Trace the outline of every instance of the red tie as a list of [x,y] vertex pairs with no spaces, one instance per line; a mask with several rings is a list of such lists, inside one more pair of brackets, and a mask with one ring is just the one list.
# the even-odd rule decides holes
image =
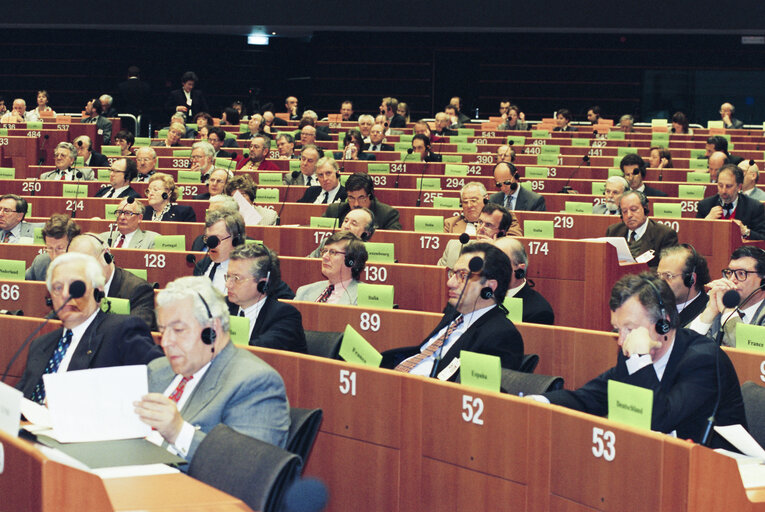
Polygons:
[[326,303],[328,299],[331,295],[334,290],[334,285],[330,284],[322,293],[317,299],[316,302],[319,303]]
[[125,240],[125,235],[123,234],[121,234],[115,247],[118,248],[122,248]]
[[11,233],[10,231],[6,231],[3,238],[3,243],[8,243],[11,235]]
[[182,396],[187,382],[193,379],[193,375],[189,377],[183,377],[173,392],[169,397],[173,401],[177,404]]

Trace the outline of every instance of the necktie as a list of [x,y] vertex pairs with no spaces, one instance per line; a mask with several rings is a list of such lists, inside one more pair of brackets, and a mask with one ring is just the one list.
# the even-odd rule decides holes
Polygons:
[[512,210],[513,208],[513,197],[512,195],[510,196],[506,196],[505,206],[508,210]]
[[728,203],[723,205],[723,212],[724,210],[723,219],[727,219],[731,218],[731,215],[733,207],[733,203]]
[[123,234],[121,234],[115,247],[118,248],[122,248],[125,240],[125,235]]
[[238,316],[241,317],[245,317],[245,313],[244,310],[240,308],[239,311]]
[[324,197],[321,204],[327,204],[328,202],[328,191],[325,191],[324,193]]
[[213,281],[217,270],[220,265],[219,263],[214,263],[210,272],[209,277],[210,280]]
[[184,376],[178,384],[174,391],[168,397],[177,404],[183,394],[186,385],[192,378],[193,380],[193,375],[189,377]]
[[[71,343],[73,334],[72,330],[67,329],[64,334],[59,340],[57,346],[44,370],[43,374],[47,374],[56,373]],[[43,405],[46,394],[42,376],[41,376],[33,391],[32,400]]]
[[445,333],[425,348],[423,351],[416,355],[405,360],[395,367],[393,370],[408,373],[413,369],[421,362],[435,353],[446,341],[450,336],[463,322],[463,316],[461,315],[454,320]]
[[330,284],[322,293],[315,302],[319,303],[326,303],[328,299],[334,290],[334,285]]
[[3,243],[8,243],[10,239],[11,233],[10,231],[5,231],[5,233],[3,237]]
[[635,231],[631,231],[629,235],[628,241],[629,243],[633,243],[634,242],[636,238],[636,234]]

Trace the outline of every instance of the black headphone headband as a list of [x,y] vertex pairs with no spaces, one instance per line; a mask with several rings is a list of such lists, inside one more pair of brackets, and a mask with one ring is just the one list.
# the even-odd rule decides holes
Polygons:
[[208,345],[213,345],[217,337],[217,333],[215,331],[212,327],[213,321],[214,320],[210,308],[208,304],[202,295],[197,290],[195,292],[202,302],[204,306],[208,316],[209,321],[211,325],[203,329],[200,335],[202,342]]
[[660,317],[656,322],[655,327],[656,332],[661,335],[666,335],[671,328],[670,322],[667,318],[668,315],[666,309],[663,299],[662,299],[660,291],[648,277],[643,277],[644,280],[654,291],[658,300],[658,304]]

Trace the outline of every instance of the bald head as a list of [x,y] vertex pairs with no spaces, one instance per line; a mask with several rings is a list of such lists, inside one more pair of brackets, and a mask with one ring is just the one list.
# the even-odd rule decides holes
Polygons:
[[708,164],[708,168],[710,176],[712,182],[717,182],[717,178],[720,168],[727,163],[727,155],[722,152],[718,151],[711,154],[709,158]]
[[[496,247],[506,254],[510,260],[512,269],[510,285],[511,289],[519,286],[523,284],[525,280],[525,272],[527,272],[527,267],[528,259],[523,244],[513,237],[506,237],[497,238],[493,243]],[[524,271],[523,277],[517,277],[515,271],[523,269]]]

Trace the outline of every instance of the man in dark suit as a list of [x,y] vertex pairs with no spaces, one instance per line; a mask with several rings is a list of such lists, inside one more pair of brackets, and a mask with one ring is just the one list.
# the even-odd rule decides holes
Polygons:
[[648,201],[642,193],[630,189],[619,198],[619,204],[622,222],[608,226],[605,236],[610,237],[621,237],[627,240],[632,256],[636,258],[652,250],[652,256],[645,260],[649,267],[657,268],[661,251],[665,248],[677,245],[678,241],[677,233],[666,225],[648,218]]
[[495,240],[494,245],[509,257],[512,268],[511,277],[507,296],[522,299],[522,322],[531,323],[554,325],[554,312],[548,301],[534,287],[534,282],[527,278],[528,274],[528,258],[522,243],[511,237],[502,237]]
[[109,162],[106,156],[102,154],[93,151],[91,138],[85,135],[81,135],[75,139],[74,143],[77,149],[78,156],[83,158],[83,167],[109,167]]
[[552,131],[571,132],[575,132],[579,130],[575,127],[570,124],[573,119],[573,116],[570,110],[564,108],[557,111],[556,118],[556,126]]
[[[459,352],[464,350],[498,356],[501,360],[502,367],[517,370],[520,366],[524,350],[522,336],[499,306],[504,299],[510,279],[510,261],[502,251],[487,243],[476,243],[465,246],[450,275],[448,286],[449,305],[454,309],[447,312],[433,331],[420,345],[390,350],[383,353],[382,367],[413,374],[434,377],[443,380],[455,381],[459,376]],[[481,265],[475,270],[473,259]]]
[[179,112],[186,114],[187,119],[192,119],[195,114],[202,112],[209,112],[209,107],[206,99],[201,90],[195,89],[195,85],[198,81],[197,75],[190,71],[183,74],[181,79],[183,88],[171,91],[165,103],[165,108],[169,115]]
[[691,322],[703,312],[710,298],[705,291],[705,286],[711,279],[706,259],[697,253],[691,245],[684,244],[663,249],[657,269],[657,275],[668,284],[674,295],[679,316],[678,327],[687,328]]
[[619,163],[624,177],[628,182],[631,190],[635,190],[641,193],[647,197],[665,197],[668,195],[660,190],[645,185],[643,181],[646,175],[646,165],[644,160],[637,154],[626,154]]
[[[208,127],[208,137],[207,141],[212,145],[215,151],[214,158],[224,158],[231,159],[235,158],[235,154],[231,152],[222,149],[226,141],[226,133],[221,127]],[[233,145],[236,145],[235,140]]]
[[139,193],[130,186],[131,181],[136,177],[138,172],[136,163],[134,159],[121,159],[114,162],[110,167],[110,186],[104,187],[100,189],[96,192],[95,197],[114,198],[127,198],[127,197],[140,198]]
[[442,155],[431,152],[431,142],[428,136],[421,134],[415,134],[411,142],[412,146],[411,151],[412,154],[419,155],[420,160],[423,162],[442,162]]
[[102,107],[99,100],[94,98],[89,100],[84,109],[85,115],[80,122],[87,124],[96,124],[98,134],[103,136],[103,144],[111,144],[112,128],[112,122],[104,117],[102,114]]
[[385,129],[382,125],[376,124],[372,126],[370,133],[370,142],[366,146],[366,151],[394,151],[394,146],[384,143],[385,135]]
[[[719,407],[715,415],[717,425],[747,424],[741,392],[735,369],[727,355],[713,341],[690,330],[678,328],[678,317],[673,293],[667,284],[650,273],[624,275],[613,287],[610,300],[613,324],[619,333],[618,344],[621,348],[616,365],[575,391],[563,390],[546,393],[544,397],[547,402],[601,416],[608,415],[608,381],[613,380],[653,390],[651,429],[666,433],[676,432],[677,438],[701,441],[719,396]],[[712,433],[709,445],[712,449],[728,445],[718,434]]]
[[196,263],[193,273],[194,276],[207,276],[212,282],[214,287],[223,294],[226,290],[226,284],[225,275],[227,275],[230,255],[234,248],[245,244],[246,237],[244,219],[240,213],[224,209],[218,209],[207,213],[205,221],[205,236],[203,240],[209,249],[206,256],[200,261]]
[[[99,303],[103,295],[104,280],[98,262],[89,255],[72,253],[59,256],[50,264],[49,277],[46,284],[63,327],[33,340],[30,346],[26,366],[21,379],[16,386],[28,398],[43,404],[45,393],[42,374],[102,367],[145,364],[162,355],[162,351],[153,341],[148,327],[140,319],[130,316],[107,314],[100,311]],[[75,281],[83,282],[84,294],[78,298],[70,298],[70,289]]]
[[380,112],[386,116],[388,128],[406,128],[406,121],[404,117],[397,113],[398,102],[395,98],[387,97],[382,100],[380,107]]
[[342,224],[346,215],[351,209],[364,208],[370,209],[375,217],[375,229],[383,229],[402,230],[398,210],[386,204],[377,201],[374,195],[374,183],[367,173],[355,173],[348,178],[345,185],[347,197],[346,202],[330,204],[322,216],[338,219],[338,224]]
[[718,193],[699,202],[696,217],[712,220],[718,219],[731,220],[738,225],[741,231],[741,236],[746,239],[755,240],[765,240],[765,210],[762,203],[741,193],[744,180],[743,170],[732,164],[726,164],[720,170],[717,183]]
[[141,318],[151,330],[157,329],[154,310],[154,288],[149,282],[115,265],[113,256],[110,252],[108,245],[94,233],[84,233],[72,239],[67,250],[70,253],[79,253],[91,256],[100,264],[105,283],[103,289],[106,297],[129,300],[130,307],[130,315]]
[[438,112],[435,116],[435,129],[432,134],[442,137],[456,135],[459,133],[455,130],[451,130],[449,127],[451,124],[451,120],[449,116],[444,112]]
[[296,201],[302,203],[329,204],[345,201],[347,197],[346,189],[340,183],[340,177],[338,164],[336,160],[330,158],[324,157],[317,162],[315,175],[319,182],[319,186],[312,186],[308,188],[302,198]]
[[509,210],[540,211],[546,211],[545,201],[544,197],[532,191],[520,186],[520,174],[514,165],[508,162],[500,162],[494,168],[493,174],[496,186],[500,191],[490,196],[489,201],[503,206]]
[[118,86],[117,100],[120,107],[123,112],[130,113],[137,116],[143,113],[147,110],[151,96],[151,88],[148,83],[140,79],[140,69],[136,66],[130,66],[128,69],[128,77],[126,81],[121,82]]
[[735,112],[735,107],[730,103],[726,102],[721,105],[720,110],[720,115],[725,129],[741,129],[743,126],[743,122],[738,119],[734,118],[733,115]]
[[306,353],[307,349],[301,314],[294,306],[281,302],[274,296],[274,292],[281,281],[280,267],[278,257],[265,246],[258,244],[245,244],[234,249],[230,256],[230,260],[226,277],[226,284],[228,300],[234,306],[229,309],[232,315],[244,316],[249,319],[250,334],[249,345]]

